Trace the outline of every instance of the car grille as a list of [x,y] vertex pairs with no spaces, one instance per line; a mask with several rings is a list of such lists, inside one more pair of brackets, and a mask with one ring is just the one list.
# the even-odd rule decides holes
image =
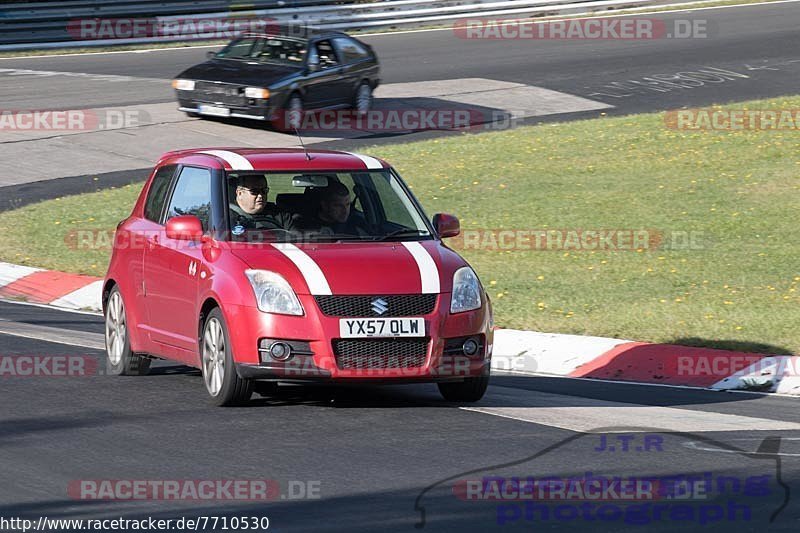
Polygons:
[[233,84],[208,82],[199,81],[195,83],[194,99],[201,102],[225,104],[235,106],[242,106],[246,105],[246,99],[243,94],[243,88]]
[[[315,296],[315,300],[324,314],[329,316],[346,317],[399,317],[418,316],[430,314],[435,307],[437,294],[416,294],[414,295],[370,296]],[[386,303],[387,310],[384,314],[379,314],[373,310],[373,302],[380,299]]]
[[338,369],[380,369],[415,368],[423,366],[426,358],[429,338],[414,338],[412,339],[333,339],[333,348],[337,363]]

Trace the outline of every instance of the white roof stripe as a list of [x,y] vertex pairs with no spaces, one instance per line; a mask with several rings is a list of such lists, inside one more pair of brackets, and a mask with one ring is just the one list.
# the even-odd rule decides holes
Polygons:
[[287,258],[291,260],[300,271],[306,282],[312,295],[331,295],[332,293],[325,276],[318,264],[306,253],[291,243],[272,243],[272,246],[284,254]]
[[411,254],[416,262],[420,273],[422,292],[424,294],[438,294],[440,291],[440,283],[439,272],[436,264],[428,251],[419,242],[413,241],[402,242],[403,245]]
[[370,156],[365,155],[356,153],[344,152],[350,155],[357,157],[364,162],[368,169],[384,169],[383,164],[377,159]]
[[208,150],[197,153],[210,155],[218,157],[226,161],[232,170],[255,170],[247,158],[233,152],[224,150]]

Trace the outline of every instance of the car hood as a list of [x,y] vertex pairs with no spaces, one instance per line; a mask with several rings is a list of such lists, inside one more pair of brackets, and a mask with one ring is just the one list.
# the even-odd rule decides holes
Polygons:
[[243,85],[249,85],[261,87],[266,87],[296,75],[304,70],[300,67],[293,67],[275,64],[247,63],[230,60],[211,60],[191,67],[179,74],[177,78],[207,81],[213,81]]
[[425,292],[451,292],[454,271],[467,264],[460,256],[436,240],[425,241],[382,243],[324,243],[289,245],[280,243],[260,245],[240,243],[231,243],[231,251],[251,268],[275,271],[285,277],[298,294],[371,295],[414,294]]

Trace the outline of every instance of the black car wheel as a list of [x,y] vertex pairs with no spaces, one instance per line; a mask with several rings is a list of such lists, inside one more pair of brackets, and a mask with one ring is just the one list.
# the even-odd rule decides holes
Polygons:
[[364,115],[369,111],[372,106],[372,89],[369,83],[365,81],[358,87],[354,100],[354,109],[358,115]]
[[445,400],[455,402],[475,402],[481,399],[484,395],[487,389],[489,381],[489,375],[467,378],[463,382],[451,383],[439,383],[438,386],[440,393]]
[[304,113],[302,97],[295,92],[289,99],[286,106],[286,110],[285,123],[288,128],[293,129],[298,129],[301,127]]

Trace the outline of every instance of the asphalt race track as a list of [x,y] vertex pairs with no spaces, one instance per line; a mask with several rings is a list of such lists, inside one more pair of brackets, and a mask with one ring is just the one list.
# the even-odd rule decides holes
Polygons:
[[[341,389],[283,386],[276,396],[254,399],[247,408],[228,409],[209,407],[198,371],[163,362],[147,377],[114,377],[102,375],[102,351],[0,333],[4,355],[69,357],[100,361],[93,375],[2,377],[4,407],[0,432],[5,482],[0,490],[0,516],[65,518],[241,516],[266,516],[277,531],[412,531],[422,518],[418,507],[424,507],[427,531],[468,531],[505,530],[513,523],[498,524],[498,517],[510,513],[507,502],[465,502],[454,497],[455,480],[501,474],[497,465],[515,462],[525,475],[583,476],[587,472],[626,477],[689,474],[769,479],[769,494],[750,498],[751,519],[722,520],[704,526],[722,531],[797,531],[800,507],[791,496],[798,493],[800,416],[793,398],[507,375],[498,375],[479,409],[511,411],[510,418],[462,409],[441,400],[434,386],[352,387]],[[321,499],[280,499],[268,502],[224,501],[115,501],[79,500],[68,488],[78,480],[269,480],[313,482]],[[82,332],[84,342],[102,334],[101,317],[0,302],[0,330],[5,331],[12,323]],[[558,421],[542,424],[523,420],[549,408],[561,410],[561,417],[579,419],[587,409],[596,428],[610,428],[608,442],[620,435],[636,435],[628,451],[601,451],[600,436],[564,430]],[[630,426],[634,410],[657,410],[650,429]],[[562,530],[569,524],[562,520],[538,525],[520,518],[516,527]],[[632,531],[643,526],[601,522],[591,526],[603,531]],[[665,520],[647,525],[647,531],[674,531],[674,522]],[[643,451],[644,438],[663,438],[662,446]],[[731,431],[706,431],[732,422],[741,426]],[[665,428],[682,433],[663,433],[654,428]],[[771,525],[768,518],[781,509]],[[555,449],[534,458],[549,446]]]
[[[486,398],[472,407],[445,403],[433,385],[328,388],[282,385],[275,395],[254,398],[246,408],[211,408],[198,371],[159,361],[145,378],[105,376],[102,317],[0,301],[0,461],[0,517],[96,518],[267,517],[274,531],[617,531],[799,531],[800,525],[800,413],[796,398],[506,374],[495,375]],[[365,37],[380,55],[385,84],[478,78],[530,85],[607,104],[611,115],[796,94],[800,70],[800,10],[797,3],[665,14],[666,19],[709,19],[709,39],[631,41],[464,41],[446,30]],[[0,60],[0,85],[5,109],[26,109],[156,105],[174,102],[168,80],[186,66],[202,60],[207,48],[150,52]],[[725,494],[691,493],[675,499],[634,501],[651,507],[637,515],[614,515],[632,504],[605,500],[607,510],[586,516],[551,501],[549,519],[523,498],[465,501],[463,489],[468,480],[586,476],[587,472],[609,478],[728,477]],[[165,499],[103,500],[74,489],[87,480],[191,481],[210,480],[274,480],[271,501]],[[0,209],[44,198],[96,187],[89,177],[34,184],[0,175]],[[735,73],[724,81],[682,90],[656,91],[640,80],[709,68]],[[28,367],[8,367],[17,356],[79,363],[73,375],[23,375]],[[346,148],[439,135],[440,131],[384,138],[321,140],[315,145]],[[131,166],[104,183],[123,183],[148,166],[143,158],[131,158]],[[31,139],[3,139],[0,149],[23,158]],[[519,123],[578,118],[598,112],[578,112],[527,118]],[[660,518],[642,518],[657,505],[684,505],[677,518],[662,508]],[[227,135],[241,135],[241,125],[222,124]],[[66,172],[52,178],[84,174]]]

